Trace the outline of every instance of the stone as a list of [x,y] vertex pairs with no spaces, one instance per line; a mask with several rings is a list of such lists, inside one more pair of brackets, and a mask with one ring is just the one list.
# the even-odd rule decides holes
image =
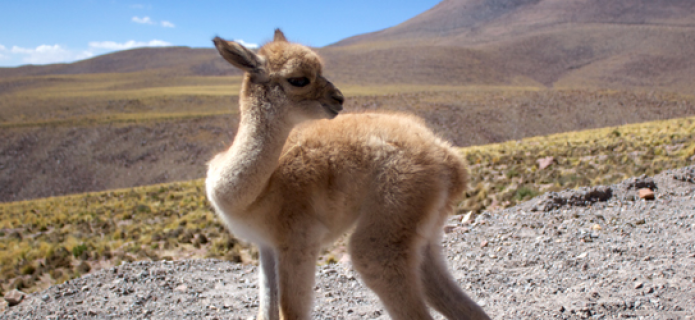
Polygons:
[[183,292],[183,293],[187,292],[188,288],[185,284],[184,284],[177,286],[174,290],[174,291],[179,292]]
[[638,194],[640,199],[649,200],[654,200],[655,198],[654,192],[651,189],[647,188],[641,188],[643,189],[639,189]]
[[4,298],[10,306],[14,306],[19,304],[24,299],[25,295],[26,294],[16,289],[13,290],[5,294]]
[[469,211],[467,214],[462,217],[461,222],[462,224],[469,223],[470,220],[473,213],[473,211]]

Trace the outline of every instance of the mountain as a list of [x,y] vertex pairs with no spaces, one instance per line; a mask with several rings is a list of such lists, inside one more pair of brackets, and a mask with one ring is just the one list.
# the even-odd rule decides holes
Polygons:
[[[429,10],[394,27],[345,39],[318,50],[325,60],[327,73],[335,82],[356,84],[475,85],[511,85],[561,87],[583,86],[620,89],[633,88],[658,88],[677,91],[693,91],[695,81],[695,0],[444,0]],[[163,75],[224,75],[238,72],[221,59],[213,49],[196,49],[177,47],[136,49],[114,53],[70,64],[0,68],[0,77],[57,74],[128,72],[151,70]]]
[[[368,48],[394,52],[403,47],[418,48],[464,48],[481,56],[485,66],[494,69],[504,82],[516,77],[528,78],[548,86],[590,85],[612,87],[644,87],[691,88],[695,80],[695,2],[687,0],[445,0],[429,10],[394,27],[345,39],[330,46],[334,51],[355,52],[364,51]],[[378,66],[363,58],[372,70]],[[408,60],[419,60],[421,56],[413,55]],[[454,59],[450,59],[454,68],[459,65]]]

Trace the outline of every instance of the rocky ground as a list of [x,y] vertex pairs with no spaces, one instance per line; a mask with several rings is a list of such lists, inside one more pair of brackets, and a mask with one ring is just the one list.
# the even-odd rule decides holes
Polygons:
[[[530,201],[509,209],[484,213],[473,220],[467,220],[465,216],[453,216],[446,228],[444,242],[451,268],[460,285],[495,319],[607,319],[628,318],[651,319],[695,319],[695,184],[695,165],[687,168],[667,171],[652,178],[633,178],[616,185],[545,194]],[[212,260],[188,260],[184,261],[136,262],[100,271],[24,297],[20,303],[0,314],[1,319],[247,319],[255,315],[258,305],[255,266]],[[313,319],[389,319],[378,299],[364,286],[347,259],[340,259],[339,263],[318,267]],[[649,201],[650,193],[646,189],[654,191],[654,199]]]

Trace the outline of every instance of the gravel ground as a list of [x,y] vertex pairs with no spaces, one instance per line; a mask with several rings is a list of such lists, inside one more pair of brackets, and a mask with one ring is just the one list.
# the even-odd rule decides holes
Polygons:
[[[666,172],[652,178],[633,178],[616,185],[545,194],[513,208],[482,214],[473,221],[463,221],[461,216],[452,217],[447,226],[444,240],[451,268],[462,287],[495,319],[606,319],[627,318],[650,319],[695,319],[695,170],[693,166]],[[245,319],[255,316],[257,309],[256,267],[214,260],[189,260],[169,262],[137,262],[97,272],[27,296],[21,303],[0,314],[0,319]],[[375,295],[366,289],[348,261],[317,268],[314,319],[389,319]],[[639,188],[652,188],[655,194],[655,200],[642,200],[637,196]]]

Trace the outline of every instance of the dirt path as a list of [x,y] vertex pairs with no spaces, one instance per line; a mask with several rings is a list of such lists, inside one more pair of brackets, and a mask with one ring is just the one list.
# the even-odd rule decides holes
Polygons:
[[[495,319],[608,319],[629,318],[652,319],[695,319],[695,176],[695,167],[664,172],[653,178],[634,178],[613,186],[546,194],[521,205],[502,211],[484,213],[473,221],[463,222],[460,216],[451,218],[444,241],[451,268],[462,287]],[[0,314],[0,319],[246,319],[254,316],[257,310],[256,267],[214,260],[189,260],[170,262],[137,262],[91,274],[28,296],[19,304]],[[313,319],[389,319],[379,301],[362,283],[347,261],[318,268]],[[637,188],[654,187],[656,199],[650,202],[637,198]]]

